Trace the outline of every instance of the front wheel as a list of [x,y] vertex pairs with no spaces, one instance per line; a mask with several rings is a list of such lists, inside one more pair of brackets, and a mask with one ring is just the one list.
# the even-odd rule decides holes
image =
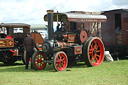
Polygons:
[[23,64],[26,64],[26,49],[24,47],[23,51],[24,49],[22,56],[22,60]]
[[10,59],[5,62],[2,62],[6,65],[14,65],[16,60],[17,59]]
[[2,62],[6,65],[14,65],[14,64],[16,60],[16,58],[14,58],[13,53],[11,51],[7,51],[6,53],[7,54],[3,56],[6,57],[7,57],[6,62]]
[[83,56],[85,60],[85,63],[88,64],[86,65],[90,67],[91,66],[97,66],[101,64],[104,58],[104,46],[100,38],[96,37],[93,37],[89,38],[87,42],[84,43],[83,50]]
[[61,71],[65,70],[68,64],[68,62],[67,55],[62,51],[55,53],[55,55],[53,57],[53,67],[54,67],[56,71]]
[[45,68],[47,63],[43,61],[47,60],[46,59],[45,55],[41,52],[39,51],[37,51],[33,54],[32,59],[32,64],[33,66],[32,67],[36,70],[41,70]]

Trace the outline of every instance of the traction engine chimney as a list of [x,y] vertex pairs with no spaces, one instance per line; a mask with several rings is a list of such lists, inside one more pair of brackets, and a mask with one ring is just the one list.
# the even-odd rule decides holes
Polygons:
[[47,14],[48,24],[48,39],[51,40],[53,39],[53,12],[55,11],[51,10],[47,10]]

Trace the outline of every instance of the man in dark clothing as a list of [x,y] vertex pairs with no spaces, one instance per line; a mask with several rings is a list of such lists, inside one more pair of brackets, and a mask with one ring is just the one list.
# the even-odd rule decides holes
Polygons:
[[[34,52],[34,49],[33,51],[35,44],[34,39],[32,38],[30,33],[27,33],[27,36],[24,40],[24,45],[26,49],[26,64],[25,69],[28,69],[29,60],[31,57],[31,61],[32,60],[32,56]],[[31,62],[31,70],[32,68],[32,61]]]

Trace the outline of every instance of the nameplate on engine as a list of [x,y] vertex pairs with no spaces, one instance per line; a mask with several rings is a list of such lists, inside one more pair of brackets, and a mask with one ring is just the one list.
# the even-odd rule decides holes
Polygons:
[[68,42],[75,42],[76,40],[76,34],[68,34]]
[[74,52],[75,56],[77,54],[82,54],[82,46],[75,46],[74,48]]
[[12,39],[0,39],[0,48],[10,47],[14,47],[14,40]]

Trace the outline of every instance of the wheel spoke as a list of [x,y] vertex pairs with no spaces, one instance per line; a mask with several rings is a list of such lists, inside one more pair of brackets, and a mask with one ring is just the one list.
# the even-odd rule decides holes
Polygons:
[[94,59],[92,55],[91,62],[95,60]]
[[91,43],[90,47],[93,48],[93,45]]
[[64,59],[65,61],[64,57],[61,57],[62,62]]
[[43,63],[45,62],[41,62],[41,65],[45,64]]
[[61,61],[60,60],[56,60],[56,63],[60,63]]
[[96,54],[97,57],[100,57],[100,55]]
[[58,63],[56,63],[56,67],[58,67]]
[[95,56],[96,62],[98,59],[97,58],[97,54],[95,54]]
[[38,62],[35,62],[36,65],[38,65]]
[[93,64],[96,62],[93,58],[92,63]]
[[90,55],[94,52],[89,52],[89,56]]
[[36,56],[36,59],[39,60],[38,56]]
[[89,55],[93,55],[93,49],[89,49]]
[[63,64],[59,64],[59,68],[63,67],[61,65]]
[[98,45],[95,41],[94,48],[95,49],[97,50],[98,48]]
[[60,56],[61,55],[58,55],[58,59]]
[[97,50],[96,53],[100,52],[100,50]]

